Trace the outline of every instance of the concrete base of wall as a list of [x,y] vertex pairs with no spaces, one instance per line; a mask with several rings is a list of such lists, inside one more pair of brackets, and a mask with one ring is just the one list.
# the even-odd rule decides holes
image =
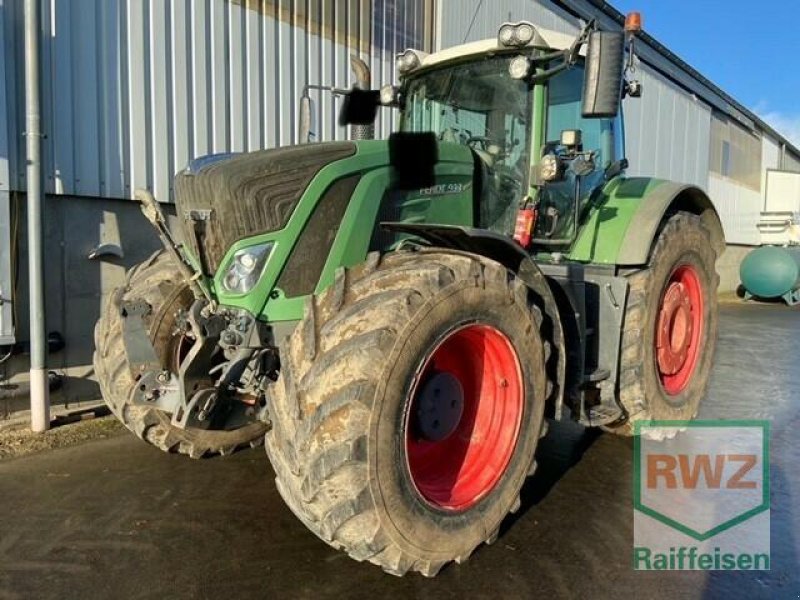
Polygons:
[[728,245],[725,251],[718,260],[716,268],[720,278],[720,282],[718,290],[719,294],[735,292],[740,283],[739,270],[741,264],[744,259],[755,247],[753,246]]
[[[74,407],[76,403],[99,398],[99,389],[94,379],[92,364],[94,326],[110,292],[124,282],[127,269],[144,260],[161,247],[157,235],[142,214],[138,204],[132,201],[47,195],[45,201],[44,246],[47,332],[59,332],[66,342],[64,348],[48,356],[47,367],[63,377],[63,387],[51,394],[52,407]],[[27,381],[29,364],[26,348],[29,337],[28,304],[27,251],[25,209],[25,195],[19,194],[12,199],[21,210],[19,249],[19,280],[16,287],[16,334],[18,353],[0,366],[0,384],[7,386],[0,398],[0,420],[26,408],[29,402],[27,397],[12,397],[14,383]],[[110,256],[89,260],[90,251],[102,244],[117,244],[125,255],[121,258]],[[166,212],[175,212],[170,205],[164,205]]]

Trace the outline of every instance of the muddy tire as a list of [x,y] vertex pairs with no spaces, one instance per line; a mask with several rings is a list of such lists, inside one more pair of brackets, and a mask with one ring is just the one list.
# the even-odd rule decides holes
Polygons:
[[[649,267],[629,277],[629,297],[624,323],[621,354],[619,399],[627,417],[624,421],[606,429],[620,435],[634,435],[636,422],[655,420],[689,420],[695,417],[707,389],[714,358],[718,329],[717,290],[719,279],[715,269],[716,257],[710,234],[698,216],[684,212],[678,212],[666,221],[653,248]],[[677,430],[665,434],[672,437]]]
[[[339,270],[332,288],[308,302],[304,320],[281,347],[282,371],[270,403],[273,428],[266,436],[266,448],[275,472],[278,490],[294,514],[318,537],[359,561],[368,560],[397,576],[413,570],[432,577],[449,561],[464,562],[479,544],[493,542],[504,518],[519,507],[519,489],[535,467],[534,452],[542,429],[546,390],[545,361],[550,349],[541,336],[542,318],[529,289],[498,263],[471,255],[430,251],[370,255],[366,263],[350,271]],[[432,419],[424,403],[439,395],[438,385],[461,387],[461,413],[446,415],[448,403],[437,402]],[[495,425],[485,425],[483,407],[495,406]],[[485,387],[475,386],[473,366],[480,370]]]
[[164,368],[174,368],[173,357],[176,352],[174,330],[176,312],[190,304],[193,298],[173,260],[165,252],[158,252],[146,261],[132,268],[128,273],[125,285],[114,290],[95,328],[95,340],[94,367],[104,400],[111,410],[122,423],[141,439],[166,452],[175,452],[197,458],[207,455],[227,454],[244,445],[260,443],[266,428],[262,423],[254,423],[234,431],[183,429],[172,426],[170,416],[162,411],[153,408],[130,405],[130,399],[135,380],[128,362],[122,338],[122,303],[134,300],[144,300],[153,308],[144,322]]

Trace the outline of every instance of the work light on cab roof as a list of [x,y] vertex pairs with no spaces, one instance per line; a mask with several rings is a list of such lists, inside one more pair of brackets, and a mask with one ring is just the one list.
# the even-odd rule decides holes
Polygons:
[[397,69],[401,75],[405,75],[418,68],[421,66],[424,59],[429,54],[419,50],[413,49],[408,49],[397,55],[396,62]]
[[535,34],[535,28],[530,22],[524,21],[514,23],[504,23],[500,28],[498,32],[498,39],[499,45],[506,47],[525,47],[533,41]]

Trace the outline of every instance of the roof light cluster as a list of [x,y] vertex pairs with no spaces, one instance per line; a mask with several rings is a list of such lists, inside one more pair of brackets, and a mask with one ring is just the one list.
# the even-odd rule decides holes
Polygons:
[[396,56],[396,67],[400,74],[404,75],[420,67],[424,58],[429,54],[418,50],[412,49],[408,49]]
[[523,21],[516,23],[504,23],[500,28],[498,34],[498,41],[501,46],[508,47],[525,47],[533,41],[536,30],[531,22]]

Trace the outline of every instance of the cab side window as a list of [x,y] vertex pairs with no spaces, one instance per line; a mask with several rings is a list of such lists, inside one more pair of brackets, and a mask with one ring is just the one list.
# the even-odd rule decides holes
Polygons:
[[546,142],[557,142],[563,130],[578,129],[582,130],[583,149],[596,151],[595,162],[599,168],[604,169],[619,157],[615,156],[618,146],[617,140],[620,136],[619,119],[584,119],[581,115],[581,101],[584,72],[583,65],[577,65],[551,78],[548,87],[548,105],[546,135]]

